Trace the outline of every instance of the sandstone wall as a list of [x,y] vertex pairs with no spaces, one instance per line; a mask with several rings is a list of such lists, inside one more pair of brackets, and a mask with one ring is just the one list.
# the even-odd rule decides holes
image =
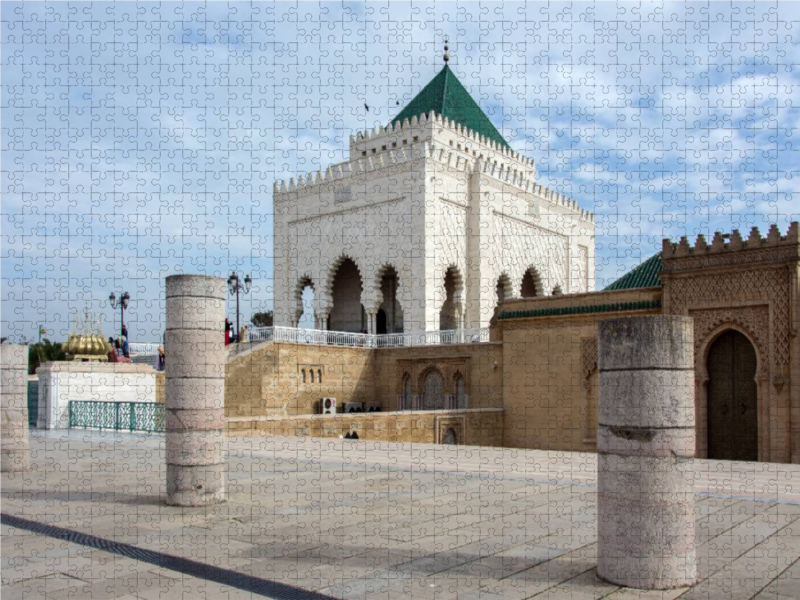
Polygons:
[[503,340],[502,368],[503,372],[504,446],[513,447],[574,451],[595,451],[597,416],[597,324],[599,320],[619,316],[660,313],[657,304],[650,304],[651,308],[641,309],[642,303],[659,303],[661,291],[655,287],[645,290],[612,291],[514,301],[506,303],[499,321]]
[[452,429],[457,445],[503,446],[503,409],[473,409],[471,410],[417,411],[323,415],[275,416],[252,418],[228,418],[227,423],[228,435],[297,436],[306,436],[336,438],[355,431],[361,440],[377,440],[397,442],[442,443],[448,430]]
[[226,417],[284,416],[318,413],[318,400],[323,397],[335,397],[342,412],[346,402],[379,402],[383,411],[398,410],[398,394],[402,393],[404,375],[409,374],[413,380],[414,394],[420,394],[424,374],[434,368],[439,370],[445,382],[444,394],[455,396],[454,378],[458,373],[464,378],[464,391],[467,397],[466,408],[502,408],[502,344],[469,344],[381,349],[357,348],[269,342],[231,356],[226,367]]
[[375,399],[375,371],[373,350],[365,348],[354,348],[301,344],[268,342],[231,358],[226,367],[226,416],[230,418],[275,415],[280,416],[317,413],[316,403],[323,397],[335,397],[340,406],[349,401],[369,401]]
[[454,379],[458,373],[464,378],[467,408],[503,408],[503,378],[503,346],[499,343],[489,343],[473,344],[461,344],[383,349],[376,350],[376,399],[381,401],[383,410],[399,410],[398,401],[404,390],[403,382],[406,375],[410,376],[412,381],[412,395],[421,396],[424,377],[432,369],[438,369],[444,380],[444,394],[452,397],[456,394]]

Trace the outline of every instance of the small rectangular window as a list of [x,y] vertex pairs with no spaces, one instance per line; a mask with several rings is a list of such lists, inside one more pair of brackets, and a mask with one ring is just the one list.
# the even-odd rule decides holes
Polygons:
[[392,144],[392,148],[396,148],[397,146],[397,142],[393,142]]
[[404,139],[402,142],[403,145],[407,145],[407,140]]
[[377,151],[374,147],[372,150],[372,154],[376,154]]
[[366,151],[362,151],[361,155],[363,156],[361,157],[365,157],[367,155]]
[[384,144],[381,148],[382,151],[386,151],[387,150],[387,146],[385,145]]
[[418,136],[414,136],[413,139],[414,142],[418,142],[419,141],[419,137]]

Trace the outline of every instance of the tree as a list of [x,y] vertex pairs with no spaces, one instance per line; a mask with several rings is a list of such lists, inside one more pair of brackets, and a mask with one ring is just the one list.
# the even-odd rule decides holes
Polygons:
[[267,311],[265,312],[259,312],[252,314],[251,321],[254,327],[273,327],[273,311]]
[[66,355],[61,343],[54,343],[45,337],[42,342],[33,344],[29,346],[29,374],[35,374],[37,368],[42,364],[49,361],[61,361],[66,360]]

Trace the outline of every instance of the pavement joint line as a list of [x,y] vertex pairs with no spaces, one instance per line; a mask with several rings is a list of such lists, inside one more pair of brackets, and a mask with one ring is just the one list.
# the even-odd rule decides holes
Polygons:
[[749,598],[748,600],[756,599],[763,591],[765,591],[774,583],[784,574],[796,564],[800,563],[800,558],[798,558],[781,571],[771,580],[764,587]]
[[211,581],[257,595],[278,600],[337,600],[333,597],[275,581],[256,577],[192,560],[138,547],[130,544],[118,542],[68,529],[18,517],[0,512],[0,524],[28,531],[32,533],[90,547],[204,580]]
[[[543,594],[548,594],[554,590],[556,590],[563,585],[570,585],[570,582],[583,576],[592,571],[596,571],[597,567],[596,566],[587,569],[571,577],[560,582],[554,586],[545,589],[532,595],[525,599],[534,598]],[[604,595],[600,598],[608,597],[607,596],[618,591],[623,588],[615,584],[601,580],[598,575],[598,580],[605,584],[612,586],[615,586],[615,589]]]
[[[775,536],[781,531],[789,527],[796,522],[800,520],[800,518],[790,521],[777,529],[752,546],[744,550],[737,556],[733,558],[728,558],[728,563],[713,571],[710,570],[706,577],[698,577],[696,582],[675,599],[684,598],[701,585],[711,580],[719,573],[730,567],[735,562],[767,542]],[[760,515],[754,515],[749,518],[733,526],[714,537],[720,537],[726,533],[730,532],[739,527],[754,519]],[[772,579],[764,586],[752,596],[748,598],[752,598],[759,595],[781,575],[779,575]],[[712,538],[701,545],[710,543]]]

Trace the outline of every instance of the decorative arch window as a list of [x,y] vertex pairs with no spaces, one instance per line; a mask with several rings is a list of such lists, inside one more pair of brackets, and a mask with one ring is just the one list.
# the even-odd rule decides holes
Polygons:
[[310,379],[310,383],[314,384],[314,371],[313,369],[309,369]]
[[453,445],[457,444],[457,437],[454,429],[452,427],[447,429],[444,435],[442,440],[442,444],[447,445]]
[[317,376],[318,383],[322,383],[322,378],[321,369],[318,369],[317,372]]
[[464,386],[464,380],[463,376],[458,372],[455,377],[455,392],[456,390],[455,399],[455,408],[459,409],[463,409],[467,408],[466,403],[466,398]]
[[306,373],[305,369],[302,369],[301,371],[302,383],[305,384],[306,382]]
[[403,380],[403,393],[401,410],[412,410],[412,383],[410,375],[406,373]]
[[445,408],[444,403],[444,380],[441,373],[437,370],[433,369],[426,373],[423,382],[423,401],[422,410],[440,410]]
[[542,289],[541,279],[536,269],[532,267],[527,269],[523,276],[523,277],[520,289],[520,296],[523,298],[531,298],[541,295]]

